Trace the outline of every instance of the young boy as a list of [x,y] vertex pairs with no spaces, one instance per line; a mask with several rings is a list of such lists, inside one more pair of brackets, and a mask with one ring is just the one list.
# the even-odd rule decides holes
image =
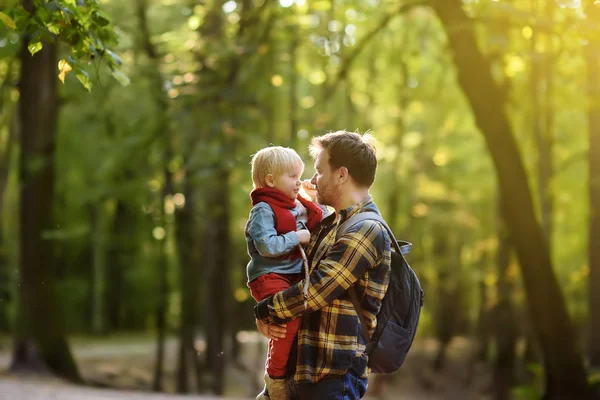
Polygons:
[[[250,194],[253,206],[245,230],[248,253],[251,259],[247,267],[248,283],[252,296],[257,302],[291,286],[302,279],[303,261],[300,246],[309,243],[310,231],[322,220],[323,212],[319,206],[299,195],[304,164],[298,154],[292,149],[275,146],[265,148],[256,153],[252,159],[252,177],[254,190]],[[270,340],[266,364],[265,382],[268,398],[264,389],[256,399],[287,400],[285,379],[287,370],[286,365],[295,336],[301,321],[297,319],[287,323],[286,338],[276,341]]]

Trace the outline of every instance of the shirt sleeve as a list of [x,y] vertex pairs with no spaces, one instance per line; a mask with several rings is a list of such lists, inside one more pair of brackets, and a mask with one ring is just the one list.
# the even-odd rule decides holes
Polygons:
[[321,260],[310,276],[310,284],[308,289],[307,308],[304,308],[304,298],[302,294],[303,280],[291,287],[274,295],[269,305],[268,303],[270,319],[276,322],[284,322],[296,318],[305,313],[309,313],[322,308],[331,303],[334,299],[338,298],[368,270],[378,265],[384,254],[385,244],[387,236],[382,227],[378,222],[368,220],[357,224],[361,227],[353,227],[335,242],[325,258]]
[[264,257],[277,257],[285,255],[293,251],[299,244],[298,235],[293,231],[278,236],[275,226],[275,215],[271,208],[266,203],[260,203],[252,208],[247,225],[248,233],[252,239],[255,246],[259,254]]

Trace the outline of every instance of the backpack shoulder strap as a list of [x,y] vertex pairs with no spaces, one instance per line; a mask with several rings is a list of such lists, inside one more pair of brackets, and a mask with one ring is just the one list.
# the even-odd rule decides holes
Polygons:
[[[367,220],[373,220],[379,222],[384,226],[390,237],[394,250],[402,257],[410,251],[412,244],[404,241],[398,242],[395,238],[392,231],[382,217],[378,214],[371,211],[361,212],[352,216],[338,226],[336,233],[336,241],[349,230],[349,228],[360,222]],[[362,334],[366,344],[370,341],[370,337],[365,318],[363,314],[361,305],[356,292],[355,286],[353,284],[348,290],[349,297],[356,311],[360,321],[362,330]]]
[[392,246],[397,253],[403,256],[409,253],[412,247],[411,243],[403,241],[397,241],[391,229],[382,217],[374,211],[366,211],[355,214],[342,223],[340,225],[337,229],[336,236],[336,241],[351,228],[350,227],[360,222],[367,220],[373,220],[381,223],[387,231],[392,243]]

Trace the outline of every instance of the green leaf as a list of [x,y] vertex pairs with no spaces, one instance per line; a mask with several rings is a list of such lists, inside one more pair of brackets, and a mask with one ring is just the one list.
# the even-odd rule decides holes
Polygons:
[[5,26],[10,29],[16,29],[16,25],[14,21],[9,16],[2,12],[0,12],[0,21],[2,21]]
[[32,42],[28,44],[28,49],[32,55],[33,55],[42,49],[43,46],[41,42],[39,41],[35,42]]
[[46,3],[43,7],[47,10],[51,12],[58,11],[62,10],[61,9],[57,2],[53,1]]
[[97,12],[95,12],[92,17],[93,21],[97,24],[102,27],[104,27],[110,24],[110,20],[105,17],[99,13]]
[[130,84],[130,80],[129,77],[119,70],[113,70],[112,74],[115,79],[122,85],[124,86],[128,86]]
[[106,48],[105,52],[112,60],[116,65],[122,65],[122,60],[113,52],[107,49]]
[[60,34],[60,26],[56,24],[51,24],[47,26],[48,31],[56,35]]
[[88,73],[82,68],[77,66],[76,71],[76,76],[77,78],[85,88],[89,91],[91,91],[92,85],[92,83]]
[[60,60],[58,64],[59,74],[59,78],[64,85],[64,80],[67,74],[71,71],[72,71],[72,68],[66,60],[62,59],[63,60]]
[[30,17],[30,13],[25,10],[21,8],[15,8],[13,9],[12,10],[12,14],[13,18],[17,25],[21,20],[22,20]]

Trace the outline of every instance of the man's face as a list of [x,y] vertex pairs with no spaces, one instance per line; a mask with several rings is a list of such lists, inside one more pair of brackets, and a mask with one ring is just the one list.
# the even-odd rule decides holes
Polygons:
[[326,150],[322,150],[316,158],[314,166],[316,171],[311,180],[311,183],[316,186],[317,194],[317,203],[334,207],[335,200],[339,190],[339,185],[329,163],[329,156]]

